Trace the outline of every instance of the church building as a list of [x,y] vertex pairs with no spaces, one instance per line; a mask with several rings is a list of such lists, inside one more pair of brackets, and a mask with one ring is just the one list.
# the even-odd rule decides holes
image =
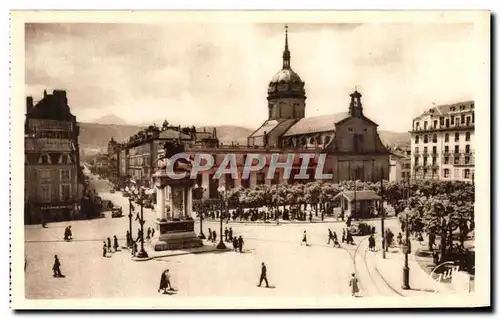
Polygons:
[[381,176],[388,181],[389,173],[389,161],[390,151],[383,145],[377,130],[378,125],[364,115],[362,100],[362,96],[356,89],[350,96],[350,102],[347,112],[310,117],[305,117],[306,101],[305,83],[291,67],[291,55],[288,45],[288,30],[285,26],[285,46],[283,54],[283,64],[281,70],[274,75],[268,86],[268,119],[248,137],[248,147],[264,147],[270,149],[280,149],[284,152],[302,150],[314,150],[318,153],[327,153],[327,161],[325,168],[325,173],[333,173],[334,181],[349,180],[377,181]]

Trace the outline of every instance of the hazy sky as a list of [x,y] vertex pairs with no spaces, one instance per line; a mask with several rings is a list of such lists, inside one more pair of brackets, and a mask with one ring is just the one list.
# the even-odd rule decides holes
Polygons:
[[[67,89],[70,106],[79,121],[89,121],[111,113],[130,123],[148,123],[165,118],[174,124],[194,125],[209,125],[230,124],[256,127],[267,118],[267,85],[274,74],[281,69],[284,43],[284,25],[280,24],[185,24],[31,24],[26,26],[26,93],[40,99],[44,90]],[[292,67],[306,83],[306,116],[318,115],[347,111],[350,95],[356,85],[363,96],[365,115],[377,122],[382,130],[407,131],[411,126],[411,119],[432,106],[433,102],[437,104],[472,99],[475,79],[475,60],[473,24],[289,24],[289,41]]]

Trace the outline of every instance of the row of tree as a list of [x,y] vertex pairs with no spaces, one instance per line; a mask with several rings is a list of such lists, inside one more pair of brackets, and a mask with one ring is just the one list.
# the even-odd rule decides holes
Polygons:
[[397,214],[403,211],[407,205],[408,199],[421,198],[446,197],[452,202],[461,203],[474,203],[474,185],[468,183],[456,181],[422,180],[411,180],[413,181],[375,183],[358,181],[343,181],[339,183],[332,183],[324,181],[316,181],[303,184],[271,185],[258,185],[254,188],[237,187],[226,191],[222,196],[230,207],[238,207],[253,208],[266,206],[275,208],[287,205],[302,207],[309,205],[317,212],[323,212],[331,206],[334,197],[343,191],[355,191],[371,190],[384,199],[385,202],[392,206]]

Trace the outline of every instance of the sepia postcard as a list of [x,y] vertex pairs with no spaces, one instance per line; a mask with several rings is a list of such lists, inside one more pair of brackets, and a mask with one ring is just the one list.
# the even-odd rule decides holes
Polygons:
[[490,11],[11,11],[11,19],[11,269],[12,309],[313,309],[490,307]]

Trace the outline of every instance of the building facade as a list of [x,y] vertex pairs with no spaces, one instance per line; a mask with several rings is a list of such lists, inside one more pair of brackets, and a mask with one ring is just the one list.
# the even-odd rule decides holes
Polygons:
[[25,223],[38,223],[43,220],[47,221],[68,220],[73,219],[83,192],[83,185],[82,172],[80,166],[78,138],[79,134],[79,128],[76,121],[76,117],[71,113],[65,91],[55,90],[50,95],[45,91],[42,99],[35,105],[31,96],[26,99],[27,106],[25,125]]
[[391,150],[390,161],[390,168],[389,181],[394,182],[398,182],[411,179],[411,149],[395,149]]
[[133,184],[137,187],[142,187],[151,188],[151,177],[154,173],[155,163],[166,142],[179,141],[189,146],[195,146],[214,147],[219,145],[216,133],[216,129],[188,127],[172,126],[165,124],[160,128],[153,125],[128,138],[128,140],[122,143],[118,143],[112,138],[108,144],[108,157],[113,158],[116,164],[110,164],[110,167],[116,168],[117,179],[120,186],[127,184]]
[[412,130],[410,131],[412,156],[411,161],[412,176],[417,179],[431,179],[456,180],[474,182],[474,160],[475,156],[474,145],[474,101],[465,101],[458,103],[433,107],[419,116],[413,119]]

